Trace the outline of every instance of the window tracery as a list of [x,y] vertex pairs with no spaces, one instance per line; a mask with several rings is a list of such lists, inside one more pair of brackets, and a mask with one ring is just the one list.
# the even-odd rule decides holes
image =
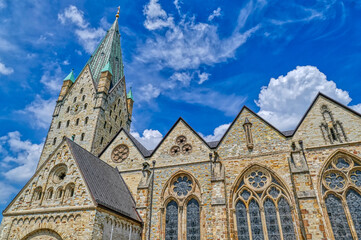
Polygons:
[[293,225],[293,220],[292,211],[290,205],[290,201],[287,192],[282,185],[280,185],[276,178],[274,178],[270,172],[265,169],[258,166],[255,166],[248,169],[239,181],[240,182],[235,193],[234,192],[233,200],[235,208],[234,211],[235,222],[237,227],[238,240],[258,239],[261,240],[265,239],[276,240],[276,239],[283,240],[296,239],[295,229]]
[[329,162],[325,166],[322,172],[320,182],[322,191],[321,191],[324,203],[325,203],[323,207],[328,216],[328,223],[332,231],[332,233],[335,239],[361,239],[361,213],[359,209],[361,208],[361,194],[360,190],[361,184],[361,167],[359,161],[346,153],[340,152],[333,156]]
[[198,182],[188,173],[180,171],[168,180],[162,194],[162,200],[164,204],[162,209],[164,226],[165,239],[178,239],[182,232],[186,232],[186,240],[201,240],[201,207],[200,200],[201,194]]
[[175,141],[176,145],[172,146],[170,150],[170,155],[175,156],[180,154],[181,153],[185,155],[191,153],[192,149],[192,145],[188,143],[187,144],[187,139],[185,136],[181,135],[177,137]]
[[323,136],[324,140],[332,144],[335,142],[340,142],[340,143],[348,141],[342,124],[340,121],[334,119],[332,112],[329,109],[327,105],[322,105],[321,109],[321,113],[324,121],[320,124],[321,131]]
[[112,160],[117,163],[123,162],[124,160],[128,158],[129,154],[129,149],[126,145],[122,144],[114,148],[114,149],[111,156]]

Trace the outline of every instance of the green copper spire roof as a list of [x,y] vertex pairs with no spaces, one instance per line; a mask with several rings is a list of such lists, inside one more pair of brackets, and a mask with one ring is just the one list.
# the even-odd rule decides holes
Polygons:
[[97,48],[88,61],[87,64],[89,64],[90,68],[95,84],[97,85],[99,81],[100,75],[105,65],[108,63],[112,72],[111,86],[114,86],[124,75],[123,68],[122,55],[120,43],[120,36],[117,16],[110,29],[107,32],[105,36],[100,43]]
[[134,99],[132,93],[132,88],[130,88],[129,92],[127,94],[127,99],[132,99],[134,102]]
[[108,62],[101,71],[101,72],[105,72],[108,71],[113,75],[111,66],[109,62]]
[[73,68],[72,70],[64,80],[64,81],[69,80],[71,80],[74,84],[75,78],[74,77]]

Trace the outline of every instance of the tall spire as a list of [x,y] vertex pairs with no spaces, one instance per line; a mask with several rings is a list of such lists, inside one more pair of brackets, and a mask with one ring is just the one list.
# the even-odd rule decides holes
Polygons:
[[88,61],[87,64],[89,64],[96,86],[99,81],[101,70],[109,63],[113,75],[111,81],[111,87],[115,85],[124,75],[121,47],[120,44],[120,36],[118,23],[119,11],[119,7],[117,12],[115,21],[107,32],[107,33],[100,43],[97,48]]

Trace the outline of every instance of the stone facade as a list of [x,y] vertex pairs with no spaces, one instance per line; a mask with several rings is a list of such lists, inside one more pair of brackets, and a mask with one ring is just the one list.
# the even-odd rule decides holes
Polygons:
[[[361,115],[322,94],[318,95],[294,131],[281,132],[248,108],[242,109],[220,141],[207,143],[180,117],[154,150],[146,150],[129,132],[133,98],[127,98],[124,77],[112,85],[112,73],[110,67],[100,73],[100,80],[93,81],[91,68],[87,64],[74,83],[65,80],[56,108],[37,171],[3,213],[4,217],[0,227],[0,239],[152,239],[156,240],[171,239],[207,239],[211,240],[230,239],[320,239],[361,239]],[[116,181],[111,180],[110,175],[104,174],[96,179],[108,184],[100,187],[108,190],[125,182],[127,187],[121,188],[122,194],[106,194],[102,191],[96,195],[90,184],[99,185],[84,174],[87,168],[105,168],[116,176]],[[130,196],[127,201],[135,203],[133,209],[120,209],[127,204],[118,201],[119,206],[114,206],[114,196],[122,197],[122,195]],[[70,144],[77,144],[85,148],[74,155]],[[78,158],[85,163],[95,161],[93,166],[80,166]],[[117,30],[117,19],[108,33]],[[126,214],[127,210],[136,212],[136,217]],[[73,142],[61,139],[73,136]],[[118,65],[118,73],[122,72],[122,65]],[[92,175],[96,175],[98,171],[91,171]]]

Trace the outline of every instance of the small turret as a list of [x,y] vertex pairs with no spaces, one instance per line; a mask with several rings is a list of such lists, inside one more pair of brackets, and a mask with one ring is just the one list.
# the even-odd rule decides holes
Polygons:
[[70,88],[74,82],[75,81],[74,74],[74,69],[72,69],[72,70],[68,75],[63,81],[63,84],[58,98],[58,102],[63,100],[65,96],[68,92]]
[[133,105],[134,101],[132,93],[132,89],[131,87],[127,95],[127,104],[129,116],[129,120],[130,118],[131,120],[132,114]]
[[110,63],[108,62],[103,68],[101,71],[101,72],[97,89],[97,97],[96,101],[95,108],[101,108],[103,111],[105,105],[107,96],[110,88],[112,76],[113,76],[112,69]]

